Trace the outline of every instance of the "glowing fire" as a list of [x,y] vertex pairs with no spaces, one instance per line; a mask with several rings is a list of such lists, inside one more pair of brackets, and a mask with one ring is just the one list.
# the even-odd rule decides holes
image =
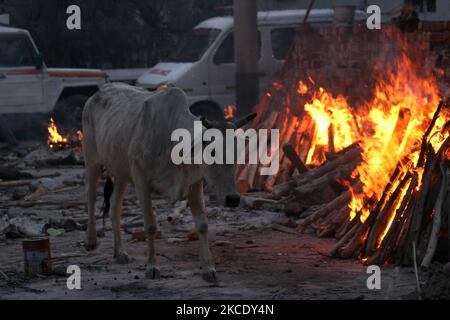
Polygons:
[[84,136],[81,130],[77,130],[76,132],[77,136],[77,138],[80,142],[81,141],[83,140]]
[[53,118],[51,118],[47,129],[48,131],[48,135],[47,144],[50,149],[54,149],[58,148],[59,149],[74,146],[80,145],[79,142],[83,141],[83,134],[81,130],[78,130],[72,135],[63,136],[59,131],[57,126]]
[[[313,142],[309,150],[306,162],[309,165],[319,165],[325,161],[325,151],[338,151],[358,141],[363,149],[362,155],[363,161],[352,173],[352,178],[359,178],[362,184],[362,192],[357,193],[347,184],[353,196],[350,205],[350,221],[358,217],[363,223],[370,214],[370,200],[379,200],[383,191],[400,160],[405,159],[405,164],[410,163],[408,168],[401,168],[402,175],[409,169],[418,172],[423,168],[417,167],[421,142],[435,112],[440,100],[438,87],[433,77],[420,76],[413,62],[404,53],[390,65],[385,65],[375,84],[373,97],[361,105],[351,106],[343,95],[334,96],[315,83],[314,79],[308,77],[309,85],[302,81],[298,82],[297,93],[307,100],[303,107],[313,121]],[[448,130],[443,131],[448,115],[442,111],[429,137],[429,141],[436,152],[449,134]],[[402,201],[396,199],[386,225],[379,235],[377,243],[379,248],[390,227]],[[398,199],[402,198],[412,180],[408,180],[401,190]],[[395,190],[402,179],[395,179],[391,190]]]
[[235,107],[232,105],[228,105],[224,110],[225,115],[224,118],[226,120],[230,120],[234,118]]
[[[421,140],[427,128],[439,102],[439,91],[433,78],[422,78],[417,75],[417,70],[411,61],[406,55],[402,55],[393,66],[385,66],[386,70],[385,77],[381,78],[375,87],[374,98],[361,109],[365,112],[358,115],[358,121],[363,128],[370,128],[362,131],[363,161],[362,165],[357,168],[357,172],[363,184],[363,197],[375,196],[378,200],[382,191],[389,181],[391,175],[397,164],[406,155],[411,160],[417,161]],[[396,210],[400,204],[398,203],[392,211],[392,215],[380,239],[380,244],[389,229]],[[361,220],[363,223],[369,214],[369,209],[359,207],[362,211]],[[434,149],[443,142],[442,137],[435,135],[436,140],[433,144]],[[442,128],[443,118],[436,125],[435,130]],[[358,201],[354,196],[353,202]],[[404,193],[408,185],[403,188]],[[399,73],[393,70],[402,70]]]
[[[315,122],[314,138],[314,143],[310,149],[307,159],[307,164],[320,164],[323,160],[323,152],[329,146],[330,138],[330,131],[332,128],[333,134],[333,146],[337,149],[342,149],[351,144],[357,140],[356,129],[351,109],[344,97],[340,95],[335,98],[321,87],[316,91],[312,91],[312,100],[304,105],[305,109]],[[298,89],[298,93],[303,95],[307,93],[308,89],[307,85],[300,81]]]
[[69,142],[68,138],[62,136],[58,131],[58,129],[55,123],[53,118],[50,118],[50,123],[48,127],[48,134],[49,132],[48,139],[48,146],[53,149],[55,144],[65,144]]

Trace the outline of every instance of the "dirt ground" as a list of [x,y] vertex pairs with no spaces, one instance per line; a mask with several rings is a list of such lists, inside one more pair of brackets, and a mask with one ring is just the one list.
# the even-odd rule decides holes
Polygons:
[[[188,208],[182,218],[173,223],[167,221],[168,215],[173,212],[174,205],[161,198],[155,198],[154,206],[158,215],[161,237],[155,242],[162,276],[159,280],[145,280],[145,242],[134,241],[131,234],[122,231],[124,246],[135,261],[127,265],[116,265],[113,258],[113,242],[109,219],[99,239],[100,245],[95,252],[86,252],[83,246],[85,232],[80,228],[50,237],[54,271],[52,275],[27,278],[23,272],[23,262],[22,239],[0,238],[0,299],[401,299],[415,290],[415,281],[413,269],[384,266],[381,271],[381,290],[369,290],[366,284],[367,278],[366,267],[356,260],[341,260],[329,257],[328,253],[335,239],[319,239],[313,233],[291,234],[273,230],[273,223],[284,223],[288,219],[283,213],[265,210],[249,210],[242,207],[231,209],[216,207],[208,200],[208,209],[210,245],[215,261],[219,279],[219,285],[212,285],[203,281],[200,275],[198,251],[200,242],[188,239],[189,230],[193,229],[193,220]],[[52,178],[60,187],[27,203],[23,198],[32,193],[28,185],[18,187],[0,188],[0,216],[23,217],[42,224],[54,221],[75,220],[81,228],[87,217],[84,202],[83,166],[79,165],[61,166],[41,166],[35,168],[23,162],[33,151],[12,155],[2,153],[3,161],[34,175],[43,176],[60,174]],[[123,223],[141,223],[143,218],[131,186],[124,202]],[[81,269],[82,290],[68,290],[66,284],[66,268],[70,265],[78,265]],[[102,189],[99,185],[97,208],[102,206]],[[102,221],[98,218],[98,227],[102,230]]]

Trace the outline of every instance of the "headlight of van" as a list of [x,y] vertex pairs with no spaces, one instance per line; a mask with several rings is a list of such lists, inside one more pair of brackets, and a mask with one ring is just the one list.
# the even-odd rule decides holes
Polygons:
[[157,90],[158,90],[171,87],[175,87],[176,86],[172,83],[168,82],[163,82],[159,84],[158,83]]

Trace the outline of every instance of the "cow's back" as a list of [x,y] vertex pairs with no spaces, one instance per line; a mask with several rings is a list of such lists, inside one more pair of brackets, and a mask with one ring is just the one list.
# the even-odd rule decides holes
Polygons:
[[118,168],[125,168],[128,164],[127,154],[128,144],[134,133],[134,128],[139,119],[139,115],[142,111],[143,103],[147,97],[145,92],[139,89],[128,86],[124,84],[106,84],[98,92],[87,101],[83,114],[84,151],[87,162],[95,162],[105,166],[110,170],[114,170]]
[[[184,128],[192,132],[195,118],[188,110],[185,94],[179,88],[168,88],[151,93],[142,89],[123,84],[106,84],[97,93],[88,100],[83,114],[84,146],[86,161],[90,162],[94,161],[106,167],[109,172],[116,176],[130,178],[130,167],[138,163],[143,167],[149,168],[145,172],[154,183],[155,189],[167,189],[162,185],[168,182],[176,183],[181,173],[188,179],[181,184],[190,183],[192,179],[184,172],[187,168],[175,167],[170,160],[170,153],[174,143],[170,139],[171,134],[175,129]],[[181,186],[173,190],[186,188]]]

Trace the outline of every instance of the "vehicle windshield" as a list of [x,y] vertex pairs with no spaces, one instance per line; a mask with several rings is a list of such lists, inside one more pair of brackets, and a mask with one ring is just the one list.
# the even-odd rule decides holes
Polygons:
[[195,62],[201,59],[204,54],[219,35],[221,31],[220,29],[202,28],[197,28],[190,33],[185,36],[177,47],[172,54],[169,55],[163,62],[178,62],[182,63]]
[[0,67],[6,68],[13,67],[19,67],[32,66],[36,63],[37,54],[34,48],[28,38],[24,35],[0,35]]

